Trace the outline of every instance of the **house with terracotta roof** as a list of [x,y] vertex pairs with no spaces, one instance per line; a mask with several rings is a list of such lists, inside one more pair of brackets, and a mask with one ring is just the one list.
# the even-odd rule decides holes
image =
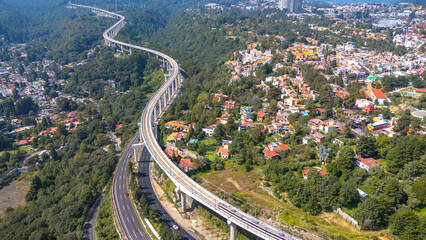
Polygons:
[[267,114],[262,111],[258,111],[257,114],[257,121],[262,122],[267,116]]
[[221,146],[218,148],[217,155],[219,156],[223,159],[228,159],[229,157],[229,151],[225,146]]
[[380,163],[373,158],[359,158],[356,163],[358,167],[365,169],[368,173],[370,171],[372,167],[376,167],[380,166]]
[[180,160],[179,166],[182,170],[186,172],[196,169],[194,163],[190,160],[192,159],[186,158],[184,158]]
[[59,127],[52,127],[48,128],[48,129],[41,132],[40,135],[47,135],[55,133],[58,128]]
[[215,93],[214,96],[213,101],[224,101],[228,100],[228,96],[220,93]]
[[18,146],[22,146],[28,144],[28,141],[24,139],[25,140],[23,140],[18,141],[17,145],[18,143]]
[[229,101],[225,101],[223,107],[224,110],[230,110],[234,108],[235,106],[235,104],[236,102],[232,100],[227,100]]
[[20,119],[14,119],[11,121],[11,125],[17,127],[21,126],[22,122],[22,120]]
[[281,156],[277,153],[273,151],[271,151],[267,149],[266,150],[265,148],[264,153],[266,157],[266,158],[271,159],[279,159],[280,157]]
[[248,128],[253,128],[257,126],[258,125],[251,120],[252,119],[246,120],[244,118],[241,124],[238,128],[238,131],[244,131]]
[[314,132],[316,133],[312,134],[312,139],[317,143],[323,142],[325,139],[325,135],[319,132]]
[[187,131],[189,130],[190,126],[185,125],[185,123],[181,121],[170,121],[164,124],[164,125],[166,129],[170,129],[174,131],[178,131],[182,130]]
[[170,148],[166,148],[164,151],[167,156],[172,159],[173,158],[177,158],[179,156],[178,151],[176,151]]
[[383,105],[386,101],[390,102],[390,101],[383,92],[379,89],[371,89],[371,94],[370,96],[373,101],[378,101],[379,105]]
[[265,149],[271,151],[275,152],[284,151],[290,150],[290,148],[285,144],[278,142],[271,142],[264,145]]
[[[319,172],[322,176],[326,176],[329,174],[321,168],[319,167],[314,167],[313,170],[315,170]],[[308,175],[310,171],[310,169],[307,169],[303,170],[303,178],[306,180],[308,177]]]

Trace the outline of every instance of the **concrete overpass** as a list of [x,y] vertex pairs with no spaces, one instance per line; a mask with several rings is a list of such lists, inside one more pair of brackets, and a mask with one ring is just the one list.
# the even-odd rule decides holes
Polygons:
[[[106,30],[103,34],[105,42],[108,46],[116,46],[119,50],[131,53],[131,49],[137,49],[155,55],[166,67],[169,73],[166,77],[166,80],[151,98],[145,107],[141,117],[140,128],[140,138],[147,149],[155,161],[167,175],[176,186],[182,200],[182,211],[186,212],[186,206],[185,199],[188,196],[225,218],[230,228],[230,239],[235,240],[237,226],[249,232],[262,239],[278,239],[280,240],[299,239],[248,214],[231,205],[213,194],[195,182],[177,167],[166,155],[157,141],[156,131],[159,119],[171,103],[178,95],[178,90],[182,84],[183,78],[180,73],[178,64],[174,59],[167,55],[158,51],[119,41],[114,39],[118,32],[125,24],[125,19],[123,16],[98,8],[69,3],[68,6],[75,7],[87,8],[101,15],[119,19],[116,23]],[[140,145],[134,147],[140,147]]]

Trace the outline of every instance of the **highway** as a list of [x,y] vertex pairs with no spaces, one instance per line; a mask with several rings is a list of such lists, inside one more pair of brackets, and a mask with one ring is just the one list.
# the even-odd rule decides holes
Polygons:
[[159,214],[159,220],[165,224],[171,231],[176,231],[172,228],[173,224],[179,226],[179,231],[183,239],[195,240],[195,238],[175,221],[172,218],[167,212],[162,205],[156,195],[153,188],[150,177],[150,173],[151,157],[148,150],[145,148],[143,148],[139,164],[139,168],[138,175],[139,182],[142,192],[146,199],[149,205],[157,210]]
[[121,156],[119,164],[116,173],[114,177],[113,186],[113,203],[116,210],[117,218],[121,227],[122,231],[126,238],[130,240],[143,239],[150,239],[139,221],[136,211],[133,207],[132,203],[127,195],[128,191],[126,178],[127,174],[127,169],[128,163],[131,159],[133,154],[133,149],[131,145],[138,142],[138,135],[136,135],[130,142],[126,147]]
[[[176,186],[180,192],[188,195],[198,202],[214,211],[226,219],[231,228],[231,239],[235,239],[236,225],[263,239],[277,239],[282,240],[299,239],[242,211],[216,196],[195,182],[177,167],[168,157],[163,151],[157,141],[153,130],[162,114],[167,107],[177,95],[177,90],[182,83],[182,79],[179,73],[179,67],[177,63],[174,59],[167,55],[158,51],[119,41],[114,38],[125,23],[125,17],[102,9],[69,3],[69,6],[76,7],[88,8],[97,13],[109,17],[118,18],[118,21],[104,32],[103,36],[107,45],[113,45],[120,48],[123,52],[124,47],[128,47],[131,54],[131,49],[137,49],[155,55],[167,64],[168,76],[166,80],[151,98],[145,107],[141,117],[140,132],[140,136],[149,152],[153,158]],[[119,217],[125,232],[135,233],[135,219],[130,221],[128,216],[123,216],[119,213]],[[118,172],[124,171],[124,173],[117,174],[118,178],[117,181],[121,181],[125,180],[125,166],[119,166]],[[119,195],[114,199],[117,206],[117,201],[121,201],[119,207],[124,199]],[[118,193],[114,183],[114,196]],[[123,217],[128,220],[127,222],[123,222]],[[123,158],[129,154],[124,153]]]
[[95,203],[90,210],[85,223],[84,227],[84,231],[85,239],[91,240],[95,240],[97,239],[96,235],[96,231],[97,217],[98,212],[100,203],[103,201],[104,193],[103,191],[102,193],[98,198]]

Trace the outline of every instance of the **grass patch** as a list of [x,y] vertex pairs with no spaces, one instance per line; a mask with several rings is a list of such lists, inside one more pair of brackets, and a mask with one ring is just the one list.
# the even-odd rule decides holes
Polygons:
[[297,225],[301,225],[301,223],[300,218],[294,216],[294,215],[287,213],[289,212],[284,212],[284,213],[280,215],[280,220],[284,222],[286,222],[290,224]]
[[32,146],[26,145],[27,146],[23,146],[19,148],[19,149],[24,151],[30,154],[34,152],[35,152],[35,150]]
[[216,156],[216,153],[213,151],[207,151],[206,156],[206,158],[210,160],[211,161],[213,161]]
[[205,139],[201,141],[203,143],[207,146],[211,146],[216,145],[216,140],[214,139]]

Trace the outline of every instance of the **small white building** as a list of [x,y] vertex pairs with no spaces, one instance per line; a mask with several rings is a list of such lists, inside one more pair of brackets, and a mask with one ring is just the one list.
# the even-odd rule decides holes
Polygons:
[[372,167],[376,167],[380,166],[380,163],[373,158],[359,158],[356,163],[358,167],[365,169],[368,173]]

